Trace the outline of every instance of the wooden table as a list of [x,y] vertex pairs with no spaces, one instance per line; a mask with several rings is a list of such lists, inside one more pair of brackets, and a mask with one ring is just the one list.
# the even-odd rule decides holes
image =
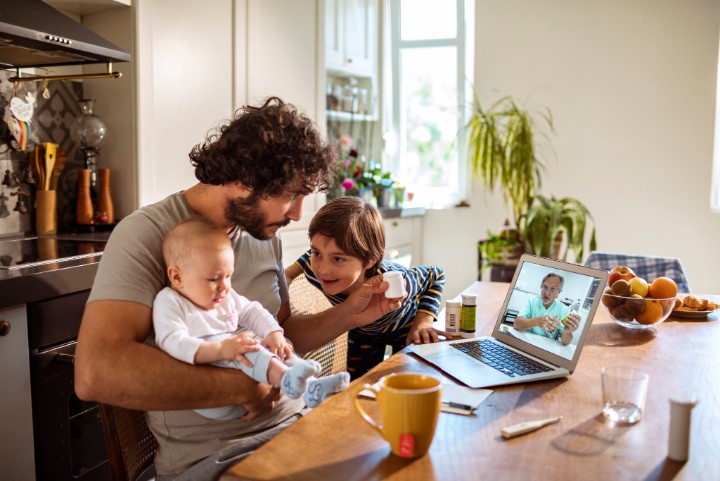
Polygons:
[[[348,390],[331,398],[226,473],[222,480],[476,480],[480,479],[497,480],[720,480],[720,322],[716,320],[690,320],[671,317],[652,331],[631,331],[613,323],[599,306],[576,371],[568,378],[498,388],[471,416],[441,413],[434,441],[428,454],[415,460],[405,460],[392,455],[388,445],[356,413],[352,400],[365,383],[371,383],[392,372],[422,372],[443,377],[440,372],[404,351],[395,355],[352,384]],[[602,366],[634,366],[651,372],[644,419],[634,426],[613,426],[602,419],[600,373]],[[676,392],[693,393],[700,402],[692,413],[691,453],[686,464],[666,459],[669,427],[670,396]],[[491,332],[509,285],[505,283],[476,282],[466,291],[478,294],[478,335],[485,335]],[[536,432],[504,441],[499,431],[508,424],[563,415],[562,421]],[[375,403],[367,399],[363,405],[378,419]],[[705,296],[718,302],[717,296]]]

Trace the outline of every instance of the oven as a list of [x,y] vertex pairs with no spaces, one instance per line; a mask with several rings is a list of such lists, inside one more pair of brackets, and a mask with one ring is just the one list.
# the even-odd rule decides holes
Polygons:
[[89,290],[27,304],[29,348],[36,475],[36,481],[63,481],[112,480],[97,403],[81,401],[75,394],[73,380],[74,376],[73,363],[76,339]]

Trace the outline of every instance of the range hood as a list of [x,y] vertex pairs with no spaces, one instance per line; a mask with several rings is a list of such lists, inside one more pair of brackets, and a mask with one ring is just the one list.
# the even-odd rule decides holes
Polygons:
[[122,62],[131,60],[129,54],[56,9],[39,0],[0,0],[0,68],[23,68]]

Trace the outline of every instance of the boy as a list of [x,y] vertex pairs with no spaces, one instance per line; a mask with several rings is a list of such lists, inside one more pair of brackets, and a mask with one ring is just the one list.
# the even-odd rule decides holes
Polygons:
[[399,309],[384,316],[369,324],[350,330],[348,336],[348,370],[353,380],[359,377],[383,360],[386,345],[392,346],[393,353],[412,343],[438,342],[438,333],[447,336],[446,332],[434,330],[433,325],[439,310],[445,280],[443,270],[436,266],[418,266],[407,269],[400,265],[383,259],[385,238],[382,216],[378,210],[358,197],[341,197],[332,200],[323,206],[314,217],[309,225],[310,250],[284,271],[289,282],[303,272],[311,284],[322,291],[333,305],[343,302],[348,296],[375,275],[390,271],[400,271],[404,276],[406,296]]

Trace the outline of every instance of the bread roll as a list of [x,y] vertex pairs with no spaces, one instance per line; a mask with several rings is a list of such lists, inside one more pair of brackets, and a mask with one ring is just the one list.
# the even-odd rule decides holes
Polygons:
[[687,295],[683,300],[684,307],[699,308],[700,304],[700,302],[698,298],[692,295]]

